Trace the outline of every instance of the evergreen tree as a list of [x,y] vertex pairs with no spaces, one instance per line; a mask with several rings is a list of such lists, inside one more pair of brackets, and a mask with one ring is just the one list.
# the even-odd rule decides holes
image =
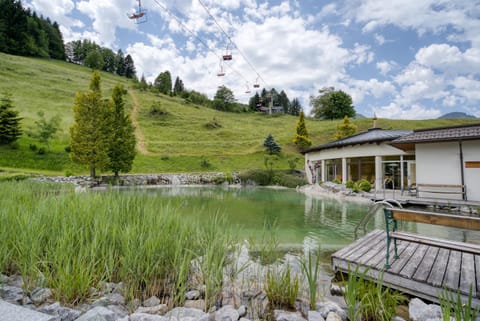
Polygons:
[[298,99],[299,98],[294,98],[291,103],[290,107],[289,114],[296,116],[298,116],[302,110],[303,109]]
[[337,129],[335,133],[335,139],[338,140],[355,134],[357,130],[357,126],[351,123],[349,117],[345,116],[342,122],[338,126],[337,124]]
[[18,112],[14,110],[11,98],[8,94],[4,94],[0,101],[0,145],[7,144],[11,143],[17,140],[22,134],[21,129],[20,122],[22,118],[18,117]]
[[281,148],[275,141],[272,135],[270,133],[266,138],[263,145],[266,149],[267,152],[271,155],[280,153],[281,149]]
[[122,50],[119,49],[117,52],[115,62],[116,67],[116,71],[117,75],[124,76],[125,76],[125,59]]
[[278,101],[279,105],[283,107],[284,113],[287,114],[290,112],[290,106],[291,104],[289,99],[286,93],[285,93],[283,89],[278,96]]
[[260,103],[260,97],[257,91],[255,94],[255,95],[250,98],[249,103],[249,109],[252,111],[257,111],[257,109]]
[[175,96],[180,95],[185,90],[183,81],[177,76],[175,80],[174,86],[173,93]]
[[136,79],[136,70],[133,59],[129,54],[125,57],[124,64],[124,70],[125,68],[124,75],[125,77],[131,79]]
[[90,83],[90,88],[88,92],[77,92],[74,101],[73,111],[74,113],[74,125],[70,128],[71,144],[71,159],[75,162],[89,166],[90,172],[90,176],[95,177],[97,169],[105,169],[109,164],[109,158],[108,154],[112,128],[109,127],[111,114],[109,101],[103,101],[100,86],[100,74],[95,70]]
[[125,92],[124,87],[118,84],[114,87],[113,91],[111,103],[113,107],[113,114],[111,118],[112,122],[110,126],[111,130],[111,137],[108,155],[110,160],[109,167],[114,173],[117,178],[120,171],[125,173],[130,171],[135,157],[135,149],[136,141],[134,133],[135,129],[129,115],[125,113],[125,103],[123,99],[123,96]]
[[139,84],[139,89],[143,91],[147,90],[149,86],[145,78],[144,74],[142,74]]
[[299,115],[299,117],[296,128],[296,134],[293,141],[299,150],[302,150],[307,148],[311,146],[312,143],[309,137],[309,135],[306,127],[304,115],[303,111],[301,111]]

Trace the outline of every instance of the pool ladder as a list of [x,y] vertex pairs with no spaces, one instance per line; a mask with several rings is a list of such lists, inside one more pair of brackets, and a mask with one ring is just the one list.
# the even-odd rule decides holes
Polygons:
[[372,218],[380,208],[388,207],[391,208],[403,208],[403,207],[400,202],[394,199],[384,199],[386,200],[377,201],[373,204],[370,207],[367,213],[359,222],[355,228],[354,233],[355,239],[359,238],[358,237],[358,231],[361,227],[365,235],[366,231],[366,227]]

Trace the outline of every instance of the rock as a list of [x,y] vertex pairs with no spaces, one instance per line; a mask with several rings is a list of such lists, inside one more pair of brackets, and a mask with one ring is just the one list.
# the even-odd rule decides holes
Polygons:
[[126,316],[128,316],[128,311],[126,307],[122,305],[111,305],[107,306],[107,309],[114,312],[116,316],[116,318],[122,318]]
[[326,319],[324,320],[327,321],[342,321],[341,317],[336,313],[332,311],[333,312],[329,312]]
[[149,307],[138,307],[135,312],[136,313],[150,314],[159,315],[164,315],[168,310],[168,308],[166,304],[160,304],[155,306]]
[[0,298],[1,298],[6,301],[12,303],[21,304],[23,301],[23,297],[24,297],[23,293],[23,289],[20,287],[13,286],[7,285],[3,285],[5,286],[0,286]]
[[165,314],[165,317],[168,319],[172,317],[176,318],[180,320],[187,318],[191,318],[198,319],[204,317],[209,315],[201,310],[193,308],[177,307],[170,311]]
[[241,305],[237,310],[238,313],[240,318],[242,318],[246,316],[247,314],[247,307],[245,305]]
[[336,284],[333,284],[333,282],[330,286],[330,294],[334,296],[343,296],[344,294],[345,293],[343,288]]
[[197,300],[186,300],[184,304],[184,307],[189,308],[193,308],[198,309],[204,311],[206,306],[205,300],[201,299]]
[[161,302],[159,298],[155,296],[153,296],[148,299],[144,300],[142,305],[145,307],[151,307],[159,305]]
[[130,315],[129,320],[132,321],[170,321],[164,317],[158,315],[154,315],[145,313],[134,313]]
[[215,320],[218,321],[237,321],[239,318],[239,314],[237,310],[232,306],[230,305],[226,305],[221,308],[217,311],[215,313]]
[[409,303],[409,316],[412,321],[426,321],[443,320],[441,308],[440,306],[432,304],[428,305],[418,298],[413,298]]
[[84,314],[75,320],[78,321],[115,321],[117,318],[116,313],[102,306],[98,306],[89,310]]
[[274,310],[274,319],[277,321],[306,321],[299,313],[295,312],[289,312],[281,310]]
[[336,303],[331,301],[324,301],[326,302],[321,302],[316,304],[316,311],[318,311],[325,320],[330,312],[334,312],[340,317],[342,321],[347,321],[348,317],[347,313]]
[[405,319],[399,316],[395,316],[393,319],[393,321],[407,321]]
[[40,305],[46,302],[52,295],[52,291],[48,288],[37,288],[33,290],[30,296],[30,297],[32,301],[35,305]]
[[56,317],[32,310],[13,304],[0,300],[0,320],[11,321],[54,321]]
[[191,290],[193,291],[188,291],[185,295],[186,299],[189,300],[198,300],[200,297],[200,291],[196,290]]
[[11,286],[17,287],[19,288],[23,288],[24,284],[23,279],[21,275],[13,275],[9,277],[8,280],[7,284]]
[[42,307],[38,309],[41,312],[54,316],[56,316],[58,321],[72,321],[79,317],[81,315],[81,311],[72,309],[66,307],[62,307],[59,302],[55,302],[55,303],[45,306]]
[[310,310],[309,312],[308,310],[308,321],[325,321],[325,320],[322,316],[320,312],[316,311],[314,311]]
[[240,318],[239,321],[252,321],[250,319],[244,318]]

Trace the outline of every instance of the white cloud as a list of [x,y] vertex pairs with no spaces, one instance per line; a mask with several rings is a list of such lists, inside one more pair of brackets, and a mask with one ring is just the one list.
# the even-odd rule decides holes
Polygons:
[[387,75],[389,72],[398,67],[398,65],[396,62],[392,61],[387,61],[383,60],[376,63],[376,67],[380,72],[383,75]]
[[447,44],[433,44],[431,45],[420,49],[415,56],[417,62],[423,65],[439,70],[456,74],[463,73],[471,73],[480,72],[480,49],[469,49],[462,53],[458,47]]
[[394,102],[374,110],[377,116],[383,118],[411,119],[431,119],[438,118],[442,114],[440,110],[433,108],[428,108],[423,106],[419,104],[415,104],[410,106],[402,106]]

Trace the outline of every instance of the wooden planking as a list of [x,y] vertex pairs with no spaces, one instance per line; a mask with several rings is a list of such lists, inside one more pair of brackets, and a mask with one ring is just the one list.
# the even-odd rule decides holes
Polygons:
[[459,287],[462,292],[468,295],[471,285],[472,287],[472,295],[474,296],[478,295],[476,293],[475,274],[474,255],[467,253],[462,253],[462,260],[461,267],[460,282]]
[[[385,265],[386,261],[385,257],[386,253],[386,247],[383,252],[384,252],[384,256],[378,256],[372,259],[368,264],[378,269],[383,269]],[[400,257],[401,254],[405,249],[408,245],[408,242],[398,241],[397,242],[397,253]],[[390,252],[390,264],[395,261],[394,253],[394,249],[393,242],[391,243],[389,254]]]
[[[347,273],[358,266],[360,274],[368,268],[368,276],[373,279],[383,278],[385,285],[406,293],[438,303],[438,293],[444,287],[454,291],[460,290],[464,300],[468,294],[469,286],[468,280],[476,286],[474,298],[474,306],[480,306],[480,291],[478,291],[480,279],[480,256],[450,250],[441,248],[402,241],[398,241],[398,247],[399,259],[393,259],[393,245],[392,249],[392,260],[390,269],[384,270],[386,242],[384,233],[372,232],[343,249],[332,254],[332,264],[335,270]],[[355,257],[355,260],[346,260],[347,256],[351,258]],[[379,240],[379,235],[383,236],[383,241]],[[344,253],[343,257],[337,253]],[[464,267],[465,263],[469,267]]]
[[445,286],[450,289],[458,289],[459,285],[460,274],[461,268],[461,252],[455,251],[451,251],[450,254],[444,282],[444,286]]
[[402,276],[410,279],[416,271],[424,256],[427,250],[428,246],[424,245],[420,245],[417,249],[413,254],[410,259],[404,267],[398,274]]
[[427,280],[427,284],[428,283],[434,286],[441,287],[443,283],[443,281],[447,266],[450,253],[450,250],[442,248],[443,249],[439,249],[439,251],[431,271],[430,275]]
[[427,282],[428,276],[429,276],[436,258],[439,251],[439,248],[429,246],[423,259],[418,266],[418,267],[414,275],[413,274],[413,279],[419,281],[423,282]]

